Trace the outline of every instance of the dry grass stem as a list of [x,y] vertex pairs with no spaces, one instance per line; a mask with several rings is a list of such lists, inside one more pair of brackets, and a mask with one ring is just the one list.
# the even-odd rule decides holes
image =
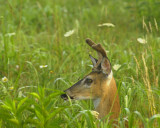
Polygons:
[[159,80],[157,75],[156,79],[156,83],[155,84],[157,88],[158,86],[158,82]]
[[149,33],[149,30],[144,20],[144,17],[143,19],[143,29],[146,29],[147,33]]
[[136,71],[137,79],[139,79],[139,76],[138,78],[139,74],[140,66],[138,61],[135,55],[134,58],[134,59],[136,63]]
[[158,27],[158,25],[156,19],[154,17],[154,21],[157,32],[159,30]]
[[152,34],[152,26],[150,20],[149,22],[149,27]]
[[146,62],[144,56],[144,54],[142,54],[142,59],[144,67],[145,74],[143,76],[143,80],[147,90],[148,99],[149,103],[150,111],[151,111],[151,115],[157,114],[156,113],[156,109],[155,105],[154,96],[153,96],[151,87],[149,75],[148,70],[148,66],[147,68]]
[[152,48],[150,47],[151,54],[152,58],[152,65],[153,77],[153,81],[156,86],[156,73],[155,69],[154,56],[152,52]]

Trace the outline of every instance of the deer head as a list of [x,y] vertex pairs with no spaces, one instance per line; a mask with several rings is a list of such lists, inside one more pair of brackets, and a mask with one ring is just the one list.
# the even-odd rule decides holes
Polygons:
[[[117,114],[118,116],[120,110],[118,109],[120,108],[119,104],[119,100],[118,96],[116,96],[117,89],[116,86],[114,79],[112,75],[111,65],[106,53],[104,49],[101,45],[102,44],[95,44],[92,40],[88,39],[86,39],[86,43],[98,53],[98,59],[96,59],[90,55],[91,60],[93,64],[93,67],[92,72],[91,72],[82,79],[69,88],[64,91],[66,94],[61,95],[61,99],[62,97],[64,100],[68,99],[69,96],[71,100],[72,99],[78,100],[87,99],[93,99],[95,108],[100,114],[100,118],[103,117],[111,111],[112,112],[117,111],[113,118],[117,117]],[[115,97],[115,103],[113,103]],[[111,108],[115,109],[112,111]]]
[[67,95],[72,99],[78,99],[76,100],[87,99],[95,99],[101,97],[101,96],[103,93],[102,91],[106,88],[102,86],[105,85],[103,84],[111,80],[112,75],[111,66],[110,62],[104,49],[101,45],[102,44],[95,44],[92,40],[88,39],[86,39],[86,43],[95,50],[97,51],[98,55],[98,60],[93,57],[90,55],[91,60],[93,64],[93,67],[92,72],[87,75],[82,79],[66,90],[63,92],[66,92],[67,93],[60,96],[64,99],[68,99]]

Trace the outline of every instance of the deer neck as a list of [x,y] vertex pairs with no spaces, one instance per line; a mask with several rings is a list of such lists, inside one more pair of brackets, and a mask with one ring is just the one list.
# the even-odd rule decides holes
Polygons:
[[116,84],[114,78],[112,77],[109,84],[107,81],[106,86],[103,90],[105,91],[102,93],[102,97],[100,98],[95,99],[94,102],[95,112],[96,110],[99,114],[99,119],[103,118],[104,117],[110,113],[111,113],[110,119],[117,119],[119,115],[120,111],[119,97],[118,94]]

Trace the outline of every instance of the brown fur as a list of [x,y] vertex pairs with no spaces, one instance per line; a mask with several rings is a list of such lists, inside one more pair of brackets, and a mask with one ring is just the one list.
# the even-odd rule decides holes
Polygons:
[[86,76],[92,78],[94,82],[92,84],[90,88],[85,88],[84,84],[83,82],[72,87],[66,90],[66,92],[69,96],[74,97],[76,98],[74,99],[78,99],[78,97],[87,97],[87,99],[92,99],[101,98],[100,103],[97,108],[94,109],[99,113],[99,117],[100,119],[104,117],[111,112],[112,114],[110,117],[110,119],[117,119],[119,115],[120,111],[120,107],[118,94],[116,85],[115,81],[113,77],[112,78],[109,84],[110,85],[106,85],[108,84],[108,79],[106,78],[105,77],[103,73],[91,72],[90,74]]
[[110,83],[110,85],[105,85],[104,83],[103,87],[104,85],[101,97],[101,99],[100,103],[97,108],[94,109],[99,113],[99,118],[103,118],[104,117],[111,112],[113,114],[110,117],[110,119],[118,119],[118,118],[120,111],[120,107],[118,94],[116,84],[114,79],[112,76],[112,79]]

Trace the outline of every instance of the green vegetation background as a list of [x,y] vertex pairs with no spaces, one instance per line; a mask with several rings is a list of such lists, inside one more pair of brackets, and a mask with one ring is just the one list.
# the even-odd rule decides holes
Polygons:
[[[45,128],[57,127],[74,128],[96,127],[98,123],[103,128],[112,127],[110,122],[103,123],[95,119],[90,112],[93,108],[92,101],[84,101],[64,102],[59,96],[63,90],[67,88],[91,71],[91,62],[88,55],[89,53],[96,57],[96,53],[85,44],[85,39],[89,37],[94,41],[103,45],[108,52],[108,56],[113,66],[120,65],[118,70],[113,70],[114,76],[116,80],[120,98],[121,106],[121,114],[119,119],[120,127],[124,127],[124,123],[123,118],[128,116],[129,127],[137,127],[141,125],[149,128],[154,127],[160,127],[160,84],[159,80],[160,64],[159,60],[160,56],[160,1],[152,0],[131,1],[127,0],[75,0],[1,0],[0,3],[0,89],[0,128],[30,128],[34,127]],[[111,23],[116,27],[103,26],[98,28],[98,24]],[[73,34],[67,37],[63,35],[70,30],[74,30]],[[47,65],[47,67],[39,68],[43,65]],[[137,39],[141,39],[140,43]]]

